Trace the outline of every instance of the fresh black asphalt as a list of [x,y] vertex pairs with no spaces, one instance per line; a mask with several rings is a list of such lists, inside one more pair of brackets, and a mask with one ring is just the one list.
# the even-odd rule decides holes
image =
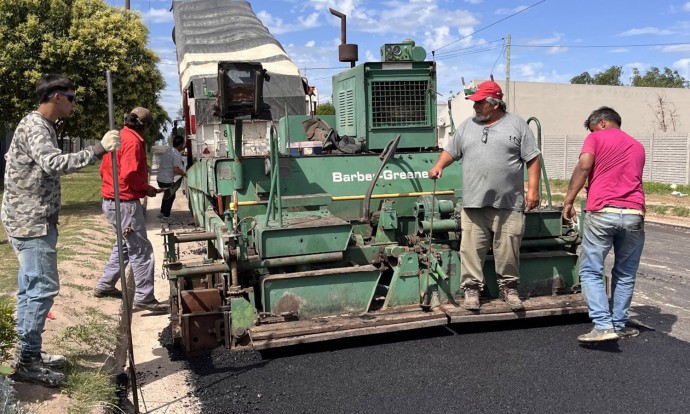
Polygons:
[[[306,345],[298,348],[285,348],[268,353],[248,352],[235,353],[221,349],[185,360],[191,373],[190,386],[201,401],[203,413],[537,413],[688,413],[690,405],[690,344],[653,330],[642,328],[640,337],[589,347],[580,346],[574,338],[592,328],[585,315],[560,319],[548,318],[509,322],[458,325]],[[172,350],[172,358],[179,359],[178,351]]]
[[[643,325],[640,337],[592,347],[581,347],[574,338],[592,328],[587,316],[537,319],[508,323],[468,324],[306,345],[264,353],[250,352],[235,353],[222,349],[191,358],[181,357],[178,349],[169,348],[171,358],[184,361],[190,373],[190,387],[200,400],[203,413],[524,413],[690,413],[690,344],[668,335],[672,331],[687,338],[687,323],[673,309],[688,308],[689,229],[649,224],[636,292],[650,299],[633,305],[632,310]],[[161,336],[161,343],[170,343],[168,328]]]

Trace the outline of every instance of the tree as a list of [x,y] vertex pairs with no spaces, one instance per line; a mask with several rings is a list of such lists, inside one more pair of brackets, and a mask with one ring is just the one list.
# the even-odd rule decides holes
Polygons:
[[[156,65],[160,58],[147,46],[148,31],[139,14],[112,7],[101,0],[15,0],[0,2],[0,73],[0,95],[3,99],[0,123],[13,127],[28,112],[36,107],[35,84],[42,75],[48,73],[61,73],[72,79],[76,83],[77,104],[73,115],[67,122],[61,134],[85,139],[100,138],[109,127],[106,70],[111,70],[116,128],[122,127],[125,113],[138,105],[149,108],[154,116],[153,131],[167,129],[168,115],[158,103],[159,95],[166,85]],[[159,137],[149,136],[146,140],[152,142]]]
[[680,125],[680,117],[676,106],[666,98],[665,94],[661,93],[662,94],[657,93],[655,101],[651,104],[647,104],[653,111],[655,118],[654,124],[663,132],[676,131]]
[[588,85],[593,84],[593,79],[589,73],[587,72],[583,72],[583,73],[577,76],[572,78],[570,81],[571,84],[584,84]]
[[681,76],[677,71],[673,71],[667,67],[665,67],[663,73],[656,67],[652,67],[644,76],[641,76],[639,70],[636,68],[633,69],[633,75],[631,81],[631,86],[642,87],[680,88],[687,88],[690,84],[690,83]]
[[602,72],[598,72],[593,77],[587,72],[583,72],[582,74],[575,77],[570,80],[571,84],[584,84],[599,85],[622,86],[623,84],[620,79],[622,74],[622,66],[611,66],[610,68]]
[[330,102],[326,102],[317,105],[316,112],[317,115],[335,115],[335,109],[334,105]]

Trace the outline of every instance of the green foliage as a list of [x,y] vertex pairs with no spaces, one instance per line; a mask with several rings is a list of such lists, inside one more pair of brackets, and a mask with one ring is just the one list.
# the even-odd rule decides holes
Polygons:
[[84,371],[75,369],[69,372],[67,378],[64,388],[74,401],[67,411],[68,414],[86,414],[94,412],[94,408],[98,406],[110,408],[114,410],[107,412],[120,412],[115,404],[116,400],[115,387],[111,378],[107,373],[99,372]]
[[316,112],[317,115],[335,115],[335,109],[334,105],[330,102],[326,102],[317,105]]
[[[663,68],[663,73],[658,67],[653,67],[642,76],[638,68],[633,68],[633,75],[631,78],[631,86],[640,87],[685,88],[690,87],[690,82],[683,78],[677,71],[673,71],[667,67]],[[622,66],[613,66],[602,72],[598,72],[592,77],[589,72],[585,72],[570,79],[571,84],[603,85],[618,86],[624,85],[621,79],[623,73]]]
[[680,185],[676,185],[675,189],[671,188],[670,184],[654,182],[643,182],[643,191],[647,194],[655,194],[670,195],[674,191],[678,191],[682,193],[686,193],[690,192],[690,186]]
[[584,72],[580,75],[575,77],[570,80],[571,84],[586,84],[599,85],[622,86],[623,84],[620,79],[622,74],[622,66],[611,66],[610,68],[602,72],[598,72],[592,77],[588,72]]
[[677,71],[673,71],[667,67],[665,67],[662,73],[657,67],[653,67],[642,76],[637,68],[633,68],[633,75],[631,81],[631,86],[642,87],[651,87],[674,88],[687,88],[690,84],[690,83],[681,76]]
[[690,217],[690,209],[686,207],[678,206],[674,206],[671,210],[673,215],[675,216],[684,217]]
[[589,85],[593,84],[593,79],[591,75],[587,72],[583,72],[583,73],[570,79],[570,83],[573,84],[584,84]]
[[10,352],[13,348],[17,338],[16,329],[16,321],[13,314],[14,312],[14,307],[8,303],[0,303],[0,363],[6,361],[11,358]]
[[[137,12],[130,12],[109,5],[103,0],[14,0],[0,2],[0,75],[0,94],[3,98],[3,109],[0,113],[0,124],[14,125],[36,105],[35,84],[44,73],[59,73],[68,76],[77,86],[77,103],[73,115],[66,124],[63,134],[86,139],[100,139],[109,126],[107,94],[106,70],[111,70],[116,127],[122,126],[124,115],[135,106],[145,106],[153,112],[156,124],[151,131],[157,131],[169,121],[167,114],[158,103],[159,95],[166,85],[156,64],[160,60],[154,51],[147,48],[148,30]],[[157,137],[152,134],[145,138],[152,143]]]

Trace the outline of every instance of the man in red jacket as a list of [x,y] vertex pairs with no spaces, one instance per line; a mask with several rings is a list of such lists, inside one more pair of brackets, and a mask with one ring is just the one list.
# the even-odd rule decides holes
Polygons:
[[[144,214],[140,199],[146,197],[155,197],[158,189],[148,184],[148,170],[145,145],[143,138],[150,129],[153,120],[150,110],[137,106],[126,116],[124,128],[120,131],[122,146],[117,152],[117,161],[121,223],[124,243],[123,247],[124,265],[131,263],[135,284],[134,308],[159,313],[167,312],[168,307],[154,299],[154,282],[155,262],[153,248],[147,237]],[[120,274],[118,247],[115,243],[109,260],[94,290],[94,297],[120,297],[121,293],[116,287]],[[103,197],[102,209],[116,232],[116,221],[112,166],[112,158],[109,154],[103,158],[100,170],[102,181],[101,193]]]

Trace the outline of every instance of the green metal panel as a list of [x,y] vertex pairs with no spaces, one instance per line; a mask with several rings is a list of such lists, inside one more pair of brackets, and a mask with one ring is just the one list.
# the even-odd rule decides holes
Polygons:
[[561,236],[562,222],[562,212],[559,208],[552,210],[541,210],[525,213],[525,231],[523,239],[538,238],[549,238]]
[[436,117],[436,91],[435,64],[431,62],[367,62],[333,77],[333,94],[337,117],[337,134],[358,138],[365,138],[367,149],[383,149],[396,134],[401,133],[401,140],[397,148],[429,148],[437,146]]
[[[332,197],[362,196],[366,191],[381,162],[377,154],[359,154],[347,156],[324,156],[282,157],[280,165],[281,173],[281,195],[286,196],[300,196],[306,194],[328,194]],[[432,193],[434,181],[428,178],[428,170],[435,164],[440,152],[397,154],[385,168],[374,189],[373,195],[424,192]],[[264,172],[265,158],[245,157],[242,161],[245,172],[244,176],[246,187],[237,193],[239,202],[256,202],[266,198],[266,185],[268,177]],[[345,220],[359,219],[362,203],[361,199],[354,200],[336,200],[328,208],[335,215]],[[453,191],[460,187],[461,179],[461,164],[456,162],[445,169],[442,178],[437,181],[436,192]],[[413,216],[414,204],[418,196],[411,196],[407,198],[396,198],[395,205],[401,226],[406,225],[403,216]],[[218,176],[217,181],[218,193],[228,196],[234,193],[234,180]],[[265,212],[265,203],[252,206],[239,208],[241,217],[253,216]],[[232,164],[235,160],[225,159],[216,159],[216,171],[224,170],[223,164]],[[371,202],[371,211],[377,211],[382,203],[381,199],[374,198]]]
[[260,257],[267,258],[313,254],[344,251],[349,241],[352,230],[352,225],[325,212],[295,212],[284,214],[283,227],[270,225],[266,227],[264,218],[258,216],[255,229],[256,243]]
[[413,252],[409,252],[401,255],[398,259],[398,264],[394,268],[394,272],[385,302],[383,307],[388,307],[417,304],[420,304],[420,285],[419,264],[417,254]]
[[348,313],[362,313],[366,312],[373,297],[379,278],[379,271],[373,265],[366,266],[338,268],[268,276],[261,278],[264,311],[276,314],[289,313],[296,314],[300,317],[311,317],[333,315]]
[[[534,253],[525,253],[520,255],[520,280],[519,291],[524,296],[531,296],[550,295],[563,289],[567,290],[579,283],[578,268],[578,255],[558,250]],[[492,256],[488,256],[484,266],[485,286],[493,298],[498,297],[498,289],[496,275],[494,268],[495,264]]]

